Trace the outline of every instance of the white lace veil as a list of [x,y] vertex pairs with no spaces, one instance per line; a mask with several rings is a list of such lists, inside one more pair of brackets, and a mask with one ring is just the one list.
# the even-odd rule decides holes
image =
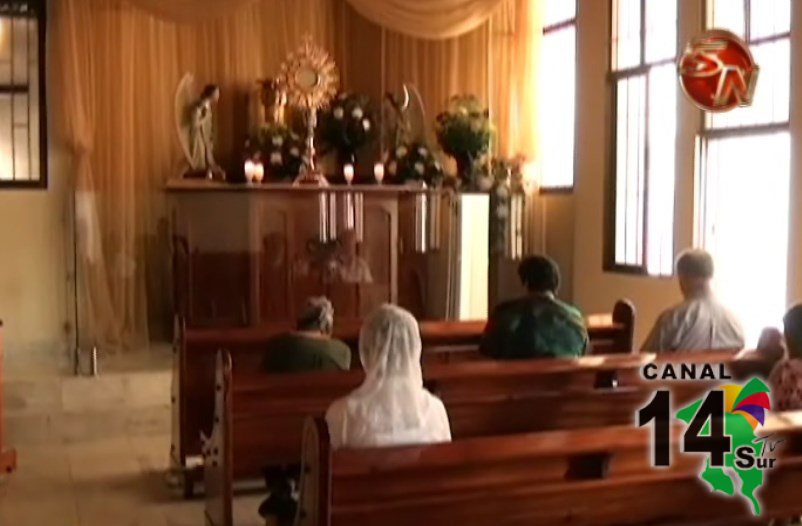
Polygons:
[[374,389],[378,388],[389,379],[408,381],[418,387],[422,387],[422,379],[420,359],[422,347],[418,323],[412,314],[402,308],[388,304],[384,304],[370,314],[364,322],[360,332],[359,345],[360,359],[367,376],[364,387]]
[[335,446],[343,444],[362,446],[421,443],[450,440],[450,430],[447,416],[441,402],[423,387],[421,368],[421,341],[418,323],[410,313],[394,305],[384,304],[365,319],[360,334],[359,348],[361,361],[366,374],[365,382],[347,397],[335,403],[327,415]]

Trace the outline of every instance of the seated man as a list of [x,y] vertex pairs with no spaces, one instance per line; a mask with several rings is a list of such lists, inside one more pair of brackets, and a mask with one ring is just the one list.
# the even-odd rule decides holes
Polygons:
[[518,270],[519,277],[529,293],[524,297],[501,304],[495,308],[485,328],[479,351],[487,357],[498,359],[518,359],[560,357],[571,358],[583,355],[587,347],[589,339],[583,316],[576,308],[558,300],[555,296],[559,286],[560,276],[557,264],[546,256],[533,256],[521,261]]
[[708,252],[698,249],[690,249],[683,252],[677,260],[676,271],[684,301],[666,310],[660,315],[642,347],[642,351],[663,352],[718,349],[742,349],[744,345],[744,337],[742,328],[736,317],[715,299],[711,287],[711,282],[714,272],[713,260]]
[[784,326],[785,342],[787,349],[787,358],[779,362],[773,369],[769,378],[773,402],[772,409],[778,411],[789,411],[802,409],[802,304],[798,304],[790,309],[784,317]]
[[333,306],[326,297],[312,297],[307,300],[301,315],[298,319],[295,331],[277,335],[267,342],[263,364],[266,371],[279,373],[321,370],[349,370],[351,359],[351,351],[345,343],[331,337],[333,326]]

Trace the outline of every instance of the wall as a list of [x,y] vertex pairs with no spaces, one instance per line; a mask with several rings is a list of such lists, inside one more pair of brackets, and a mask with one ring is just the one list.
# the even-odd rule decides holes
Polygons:
[[69,242],[66,220],[67,186],[63,162],[59,155],[50,153],[50,180],[47,190],[18,190],[0,189],[0,302],[0,319],[4,321],[5,340],[9,354],[21,349],[61,349],[66,342],[65,324],[69,316],[67,282],[67,250]]
[[[577,16],[579,69],[577,79],[577,167],[574,197],[574,229],[573,284],[574,300],[585,313],[608,311],[616,299],[626,297],[634,302],[637,309],[636,342],[642,342],[660,310],[681,299],[674,280],[605,272],[603,266],[604,223],[607,179],[610,163],[611,104],[608,78],[610,39],[610,1],[579,0]],[[675,200],[675,251],[691,245],[693,240],[694,162],[694,128],[698,122],[698,113],[681,94],[678,98],[677,169],[677,184]],[[679,42],[685,42],[701,28],[702,0],[680,0],[680,17]]]

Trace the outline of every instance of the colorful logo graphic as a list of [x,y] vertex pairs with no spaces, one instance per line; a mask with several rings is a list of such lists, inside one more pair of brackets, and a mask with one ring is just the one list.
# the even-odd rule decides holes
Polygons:
[[700,108],[707,111],[724,112],[739,106],[751,106],[759,70],[747,46],[739,37],[729,31],[716,29],[708,31],[695,38],[689,43],[678,64],[680,83],[687,96]]
[[[713,491],[718,491],[730,496],[735,496],[737,490],[750,504],[754,515],[761,515],[761,505],[756,495],[757,490],[764,484],[766,470],[773,468],[776,460],[773,455],[778,440],[771,441],[771,436],[760,437],[756,434],[764,423],[771,406],[768,386],[758,378],[753,378],[743,386],[731,384],[723,385],[711,390],[698,400],[676,411],[676,418],[689,425],[682,438],[682,453],[708,453],[699,476]],[[658,390],[649,404],[638,412],[638,425],[643,426],[654,420],[653,451],[653,466],[658,467],[670,466],[670,390]]]
[[[765,412],[770,409],[769,390],[765,383],[759,379],[754,378],[743,387],[731,384],[722,386],[725,410],[723,434],[731,439],[729,448],[725,451],[723,464],[713,465],[712,453],[699,477],[713,489],[731,496],[735,495],[736,477],[741,483],[739,489],[741,495],[751,503],[754,514],[760,515],[761,506],[755,495],[756,490],[764,483],[764,470],[773,466],[773,459],[761,458],[764,451],[757,442],[756,429],[765,422]],[[676,412],[678,418],[693,426],[693,421],[699,418],[699,410],[704,403],[702,399]],[[699,438],[703,438],[711,432],[710,426],[707,422],[702,429]],[[772,460],[772,462],[757,462],[761,460]]]

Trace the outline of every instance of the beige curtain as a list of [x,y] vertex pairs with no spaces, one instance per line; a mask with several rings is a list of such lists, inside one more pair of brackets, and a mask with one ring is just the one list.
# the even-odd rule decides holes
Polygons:
[[[430,120],[443,106],[448,96],[457,93],[475,93],[490,103],[505,152],[534,154],[534,87],[517,74],[537,67],[531,56],[540,33],[536,11],[525,9],[530,0],[503,0],[503,7],[474,29],[457,38],[427,41],[391,32],[356,18],[342,0],[61,0],[51,2],[49,73],[53,139],[72,152],[77,193],[78,259],[83,344],[96,344],[102,349],[118,349],[146,342],[151,328],[160,329],[169,318],[169,243],[163,182],[176,174],[181,156],[173,125],[173,98],[176,85],[185,72],[193,72],[200,83],[217,82],[223,92],[217,112],[218,158],[224,166],[235,164],[247,132],[247,94],[254,79],[274,75],[284,57],[307,33],[334,53],[348,89],[365,92],[381,101],[382,89],[397,90],[404,81],[414,82],[422,91]],[[521,32],[535,26],[537,30],[528,44],[519,44]],[[194,9],[184,14],[182,5]]]
[[251,3],[222,19],[189,25],[165,21],[119,0],[60,0],[52,5],[50,70],[53,83],[50,93],[55,135],[73,154],[77,193],[78,265],[81,304],[80,321],[84,344],[96,344],[103,349],[118,349],[147,342],[149,322],[167,320],[169,248],[163,189],[164,180],[175,175],[181,156],[173,125],[173,92],[183,72],[193,72],[200,83],[218,82],[223,92],[217,114],[220,159],[224,162],[237,155],[247,132],[247,92],[255,78],[274,75],[287,52],[295,47],[307,32],[328,49],[336,49],[334,40],[336,8],[333,0],[273,0]]
[[170,21],[190,23],[223,17],[236,12],[241,8],[261,0],[123,0],[133,6]]
[[486,22],[496,8],[501,4],[502,0],[347,0],[360,15],[380,26],[405,35],[425,39],[441,39],[455,37],[470,32]]

